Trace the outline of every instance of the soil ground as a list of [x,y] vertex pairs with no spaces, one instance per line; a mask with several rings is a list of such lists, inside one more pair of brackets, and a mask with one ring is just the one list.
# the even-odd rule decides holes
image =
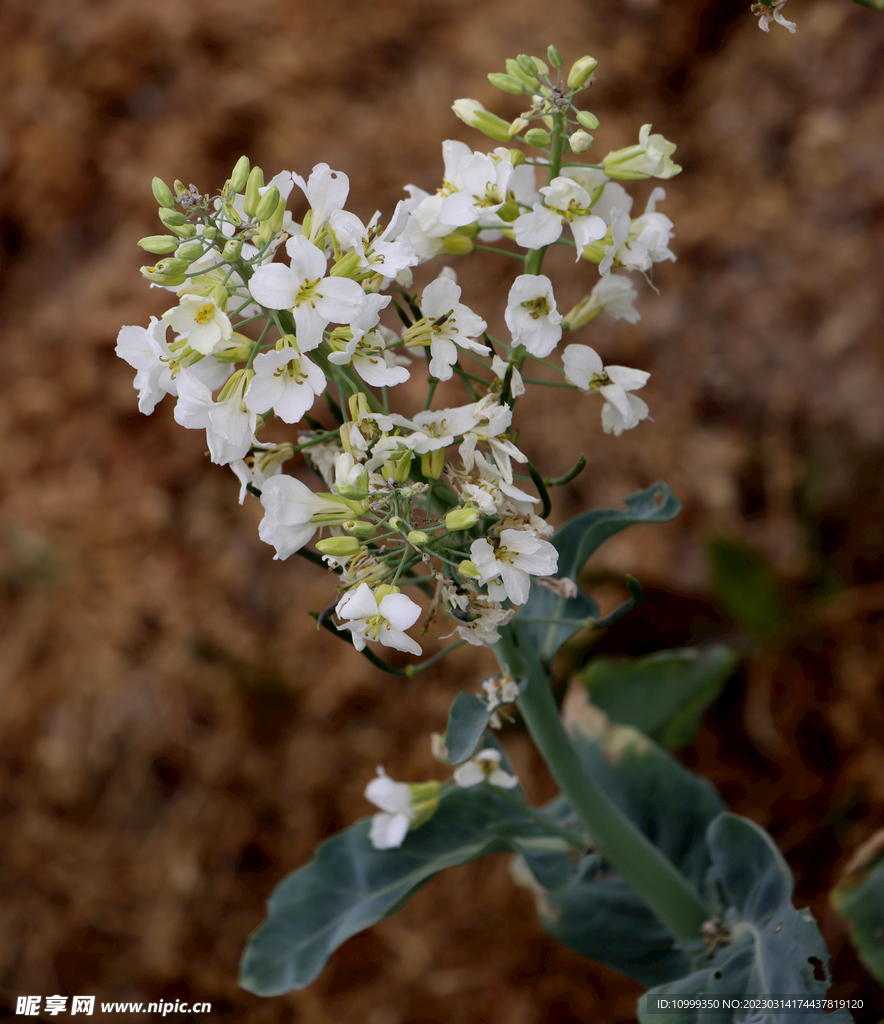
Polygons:
[[[120,324],[143,324],[166,307],[139,277],[138,237],[158,231],[149,183],[154,174],[217,189],[242,151],[271,172],[326,163],[349,174],[354,212],[391,211],[405,183],[437,186],[443,137],[483,143],[449,112],[452,100],[469,95],[513,117],[519,101],[494,92],[484,77],[507,57],[557,42],[568,60],[590,52],[601,61],[591,98],[602,151],[631,143],[644,122],[676,142],[684,173],[666,184],[679,262],[658,267],[659,296],[642,287],[640,324],[594,323],[584,336],[607,360],[652,371],[645,393],[655,419],[619,439],[605,438],[590,402],[525,403],[522,433],[533,459],[550,476],[565,471],[584,450],[590,467],[559,499],[557,522],[588,506],[606,506],[661,477],[685,503],[674,524],[623,533],[592,564],[610,604],[626,571],[649,586],[644,608],[599,641],[607,653],[635,653],[736,634],[712,590],[707,544],[723,534],[758,552],[783,584],[791,611],[786,627],[749,655],[682,758],[718,786],[732,807],[769,828],[796,872],[798,905],[811,905],[832,950],[837,993],[865,997],[864,1022],[884,1016],[881,990],[860,969],[825,895],[854,848],[883,824],[882,623],[884,619],[884,350],[881,345],[884,245],[884,17],[843,0],[792,0],[798,34],[762,33],[739,0],[488,0],[173,2],[48,0],[0,7],[5,53],[0,69],[0,236],[3,274],[0,427],[0,689],[0,892],[0,992],[11,1014],[20,994],[95,994],[101,1000],[211,1000],[216,1021],[388,1024],[557,1024],[632,1021],[638,986],[555,945],[538,930],[528,894],[511,886],[505,858],[492,858],[434,881],[400,914],[348,942],[308,990],[264,1001],[236,987],[236,962],[273,886],[325,837],[369,811],[361,792],[379,762],[397,779],[433,777],[428,735],[442,727],[453,694],[490,667],[472,648],[411,682],[380,676],[355,653],[317,633],[305,611],[329,604],[327,577],[303,562],[275,562],[257,536],[258,503],[237,504],[233,475],[207,463],[202,439],[175,426],[168,401],[149,419],[137,413],[131,371],[112,352]],[[502,310],[505,269],[474,256],[459,265],[467,303]],[[517,725],[503,735],[532,798],[548,798],[553,787]],[[562,309],[582,295],[586,273],[575,270],[558,299]]]

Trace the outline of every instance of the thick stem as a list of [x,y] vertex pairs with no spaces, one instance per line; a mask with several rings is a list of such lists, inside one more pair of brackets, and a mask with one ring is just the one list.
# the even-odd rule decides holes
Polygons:
[[[580,760],[564,728],[547,680],[539,665],[529,668],[529,682],[517,704],[537,747],[601,854],[621,875],[678,939],[693,940],[700,936],[700,929],[710,912],[690,883],[655,845],[619,809],[599,786]],[[506,645],[499,653],[505,657]]]
[[[554,178],[558,176],[561,169],[565,135],[565,114],[557,114],[555,118],[555,125],[552,137],[546,185],[550,184]],[[525,258],[525,273],[531,275],[539,275],[541,270],[547,246],[538,249],[529,251]]]

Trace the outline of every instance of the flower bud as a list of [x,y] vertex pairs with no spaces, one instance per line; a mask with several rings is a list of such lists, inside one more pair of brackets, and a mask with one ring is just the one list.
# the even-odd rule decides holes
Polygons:
[[536,56],[532,56],[531,59],[534,63],[538,74],[543,75],[548,75],[549,71],[549,68],[545,62],[540,58]]
[[204,254],[204,248],[201,242],[196,241],[186,242],[179,245],[175,252],[176,257],[183,259],[190,263],[194,262]]
[[407,481],[410,471],[414,453],[403,445],[398,451],[390,453],[389,457],[384,460],[382,472],[385,479],[391,479],[397,483],[403,483]]
[[429,479],[437,479],[441,478],[444,468],[444,459],[445,451],[442,447],[437,449],[421,454],[421,470],[423,475]]
[[525,163],[526,159],[524,152],[518,149],[513,148],[508,151],[510,159],[514,167],[517,167]]
[[551,141],[551,135],[546,130],[539,128],[532,128],[527,131],[524,136],[525,142],[536,148],[544,148],[548,147]]
[[231,189],[234,193],[240,192],[246,184],[250,170],[250,163],[248,157],[243,155],[238,160],[232,172],[229,180]]
[[336,485],[336,491],[342,498],[357,502],[365,499],[368,493],[367,487],[356,484],[344,484]]
[[421,530],[413,530],[408,533],[406,538],[409,544],[415,547],[425,545],[430,539],[429,534]]
[[550,44],[548,47],[547,54],[548,59],[551,66],[556,69],[560,69],[563,64],[562,58],[558,50],[554,45]]
[[584,87],[590,78],[599,62],[590,56],[583,56],[570,69],[567,81],[568,87],[573,90],[578,90]]
[[229,262],[233,262],[240,258],[243,244],[241,239],[237,238],[228,240],[223,247],[222,254],[225,260]]
[[170,231],[182,238],[190,238],[196,235],[196,227],[188,221],[182,213],[165,208],[161,208],[158,213],[159,218],[165,227]]
[[414,830],[427,822],[435,813],[439,805],[439,795],[443,786],[437,781],[430,781],[423,783],[410,783],[412,815],[409,830]]
[[378,605],[386,597],[392,594],[398,594],[401,592],[399,587],[391,584],[383,584],[374,589],[374,595]]
[[455,232],[446,236],[442,240],[443,250],[446,254],[457,255],[465,255],[471,252],[474,248],[472,239],[460,232]]
[[222,210],[226,220],[235,227],[239,227],[242,223],[242,219],[232,203],[228,202],[224,202],[222,205]]
[[480,577],[481,573],[475,563],[471,560],[462,560],[458,566],[458,573],[464,577],[476,579]]
[[517,135],[523,131],[530,124],[529,120],[520,116],[513,120],[510,125],[508,130],[511,136]]
[[355,555],[360,550],[360,541],[355,537],[333,537],[318,541],[315,546],[323,554],[345,557]]
[[203,238],[210,241],[216,239],[218,232],[216,227],[210,225],[205,227],[204,228],[202,234]]
[[518,95],[524,93],[524,85],[520,80],[510,75],[496,72],[494,73],[489,73],[487,77],[492,84],[499,89],[505,92]]
[[585,128],[592,130],[599,129],[600,123],[597,117],[589,111],[579,111],[576,116],[579,123]]
[[526,87],[530,90],[537,90],[540,85],[534,72],[529,73],[523,72],[518,62],[512,58],[505,61],[507,73],[511,76],[523,82]]
[[247,361],[252,352],[254,344],[242,335],[235,333],[229,342],[219,342],[212,351],[212,355],[217,361],[225,363],[234,363]]
[[369,522],[362,520],[351,520],[342,523],[344,530],[357,537],[364,539],[368,539],[372,537],[376,534],[377,529],[375,525]]
[[521,54],[516,57],[516,62],[519,68],[525,75],[534,76],[538,75],[539,69],[533,58],[525,54]]
[[286,201],[285,197],[280,196],[277,206],[270,220],[271,230],[274,235],[278,233],[282,228],[284,222],[284,218],[286,210]]
[[173,193],[162,179],[158,177],[153,177],[151,186],[154,197],[161,207],[170,209],[174,209],[175,203],[175,199]]
[[252,168],[249,174],[246,185],[244,199],[244,211],[247,217],[253,218],[261,198],[259,190],[264,187],[264,180],[262,168],[256,166]]
[[472,528],[478,521],[480,516],[478,510],[470,506],[466,506],[451,510],[445,515],[445,522],[446,528],[450,531],[462,531]]
[[345,255],[334,263],[329,272],[329,276],[346,277],[352,277],[359,267],[360,263],[360,255],[357,250],[352,249]]
[[185,260],[174,257],[163,260],[157,263],[154,268],[155,271],[162,274],[176,274],[185,272],[189,269],[189,265]]
[[455,113],[462,121],[480,131],[484,134],[500,142],[509,142],[511,138],[509,131],[509,123],[498,116],[486,110],[482,104],[475,100],[469,99],[459,99],[451,106]]
[[582,153],[588,151],[592,145],[594,140],[593,137],[584,131],[579,130],[570,135],[569,143],[571,150],[576,153]]
[[261,197],[257,205],[255,213],[255,219],[260,222],[269,219],[275,212],[280,198],[280,194],[276,186],[270,186]]
[[260,222],[260,228],[257,237],[257,243],[260,248],[269,243],[272,238],[273,238],[272,221],[271,219],[265,219]]
[[144,250],[153,254],[162,255],[169,254],[175,251],[179,243],[179,238],[173,235],[156,235],[152,236],[147,236],[139,240],[137,244]]

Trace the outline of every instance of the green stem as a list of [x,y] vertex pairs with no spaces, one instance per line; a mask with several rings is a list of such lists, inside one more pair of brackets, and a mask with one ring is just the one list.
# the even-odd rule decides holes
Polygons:
[[[561,168],[565,137],[565,114],[557,114],[555,118],[555,125],[552,136],[546,185],[550,184],[554,178],[558,176]],[[547,246],[528,251],[525,262],[525,273],[529,275],[536,275],[540,274]]]
[[496,795],[504,799],[523,813],[541,825],[552,834],[563,839],[574,848],[582,852],[589,844],[586,836],[580,835],[553,822],[542,812],[526,803],[510,791],[499,787],[492,787]]
[[495,647],[503,668],[517,675],[528,672],[528,684],[518,701],[519,709],[537,747],[601,854],[621,875],[678,939],[693,940],[699,937],[702,924],[709,918],[710,912],[690,883],[655,845],[615,805],[583,765],[564,728],[546,676],[539,664],[527,665],[510,640],[511,632],[502,630],[501,639]]
[[404,674],[410,678],[441,660],[447,655],[456,649],[464,645],[467,641],[463,640],[459,640],[440,651],[436,654],[422,662],[414,664],[407,665],[404,670]]

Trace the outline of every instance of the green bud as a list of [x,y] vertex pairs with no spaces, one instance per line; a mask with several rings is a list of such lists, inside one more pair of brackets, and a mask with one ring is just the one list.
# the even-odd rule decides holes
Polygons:
[[444,463],[445,449],[440,448],[421,454],[421,470],[424,476],[428,479],[437,479],[441,478],[444,468]]
[[182,238],[190,238],[195,236],[196,232],[196,227],[192,224],[179,212],[161,208],[158,213],[159,218],[165,227],[170,231]]
[[514,222],[523,212],[521,208],[514,202],[508,202],[497,211],[497,216],[502,220],[508,223]]
[[318,541],[315,546],[323,554],[335,556],[351,556],[357,554],[360,548],[360,543],[358,539],[354,537],[333,537]]
[[233,262],[240,258],[243,244],[241,239],[237,238],[228,240],[223,247],[222,254],[225,260],[229,262]]
[[250,163],[248,157],[244,155],[238,159],[229,179],[231,188],[234,193],[240,192],[246,184],[250,170]]
[[216,227],[210,225],[204,228],[202,238],[209,240],[214,240],[217,236],[218,232]]
[[523,74],[533,77],[537,75],[539,70],[533,58],[525,54],[519,54],[516,59],[516,63]]
[[459,99],[451,106],[455,113],[461,120],[497,141],[508,142],[512,139],[509,132],[509,123],[497,115],[487,111],[481,103],[472,99]]
[[263,247],[273,238],[272,224],[270,219],[260,221],[260,226],[257,238],[257,243],[259,247]]
[[458,571],[460,575],[469,578],[479,578],[481,574],[478,568],[472,560],[462,560],[458,566]]
[[178,196],[189,194],[189,188],[179,179],[175,179],[173,184],[174,194]]
[[537,128],[532,128],[527,131],[524,136],[525,141],[530,145],[539,149],[548,147],[551,141],[551,137],[550,133],[543,129]]
[[585,128],[592,130],[599,129],[600,123],[597,117],[589,111],[579,111],[576,116],[579,123]]
[[512,94],[518,95],[524,93],[524,84],[518,79],[510,75],[496,72],[494,73],[489,73],[487,77],[494,86],[503,91]]
[[173,193],[162,179],[158,177],[153,177],[151,186],[154,197],[160,206],[164,208],[174,209],[175,203],[175,199]]
[[429,541],[430,537],[425,531],[417,530],[413,530],[408,533],[406,538],[409,544],[415,547],[424,545]]
[[137,244],[144,250],[153,254],[162,255],[169,254],[175,251],[179,243],[178,237],[171,235],[156,235],[152,236],[147,236],[139,240]]
[[222,342],[213,349],[212,354],[213,358],[224,363],[234,363],[247,361],[251,354],[254,346],[247,340],[234,340],[242,337],[235,334],[229,342]]
[[411,806],[412,814],[409,831],[418,828],[432,818],[438,808],[440,800],[439,796],[442,786],[437,780],[423,783],[409,784],[411,793]]
[[446,254],[457,255],[465,255],[471,252],[474,248],[472,239],[459,232],[455,232],[446,236],[442,239],[443,245],[443,250]]
[[329,276],[346,277],[352,277],[359,267],[360,261],[360,255],[354,248],[336,262],[334,263],[329,272]]
[[357,537],[364,539],[368,539],[374,536],[376,532],[376,526],[372,523],[360,520],[351,520],[343,523],[344,530]]
[[599,62],[590,56],[583,56],[572,67],[569,73],[567,81],[568,87],[573,90],[578,90],[584,87],[590,78]]
[[392,453],[383,463],[382,473],[385,479],[391,479],[397,483],[403,483],[407,481],[410,471],[413,458],[413,453],[403,446],[400,451]]
[[186,242],[183,244],[179,245],[175,252],[177,257],[190,263],[200,258],[204,253],[204,248],[201,242]]
[[478,510],[472,507],[466,506],[451,510],[445,515],[445,522],[446,528],[450,531],[462,531],[472,528],[478,521],[480,516]]
[[526,157],[523,151],[513,148],[509,150],[510,159],[514,167],[517,167],[526,162]]
[[279,201],[270,221],[271,226],[271,230],[274,235],[281,231],[284,222],[284,218],[286,210],[286,198],[280,197]]
[[242,219],[232,203],[224,202],[222,205],[222,211],[225,217],[230,223],[236,227],[242,226]]
[[536,90],[539,85],[536,74],[523,72],[517,61],[513,59],[506,59],[506,71],[509,75],[521,81],[530,90]]
[[547,65],[541,58],[534,56],[531,57],[537,70],[537,73],[543,75],[548,75],[549,71],[549,67]]
[[269,219],[275,212],[280,198],[280,194],[276,186],[270,186],[261,197],[255,212],[255,219],[260,222]]
[[547,54],[548,59],[551,66],[556,69],[560,69],[563,64],[562,58],[558,50],[554,45],[550,44],[548,47]]
[[188,262],[180,258],[173,257],[160,261],[155,266],[156,272],[164,274],[176,274],[186,272],[189,268]]
[[366,487],[353,484],[344,484],[336,487],[337,493],[342,498],[355,501],[363,501],[367,496],[368,492]]
[[262,168],[256,166],[252,168],[249,174],[246,185],[244,199],[244,211],[247,217],[254,218],[261,197],[259,191],[264,185],[264,180]]

